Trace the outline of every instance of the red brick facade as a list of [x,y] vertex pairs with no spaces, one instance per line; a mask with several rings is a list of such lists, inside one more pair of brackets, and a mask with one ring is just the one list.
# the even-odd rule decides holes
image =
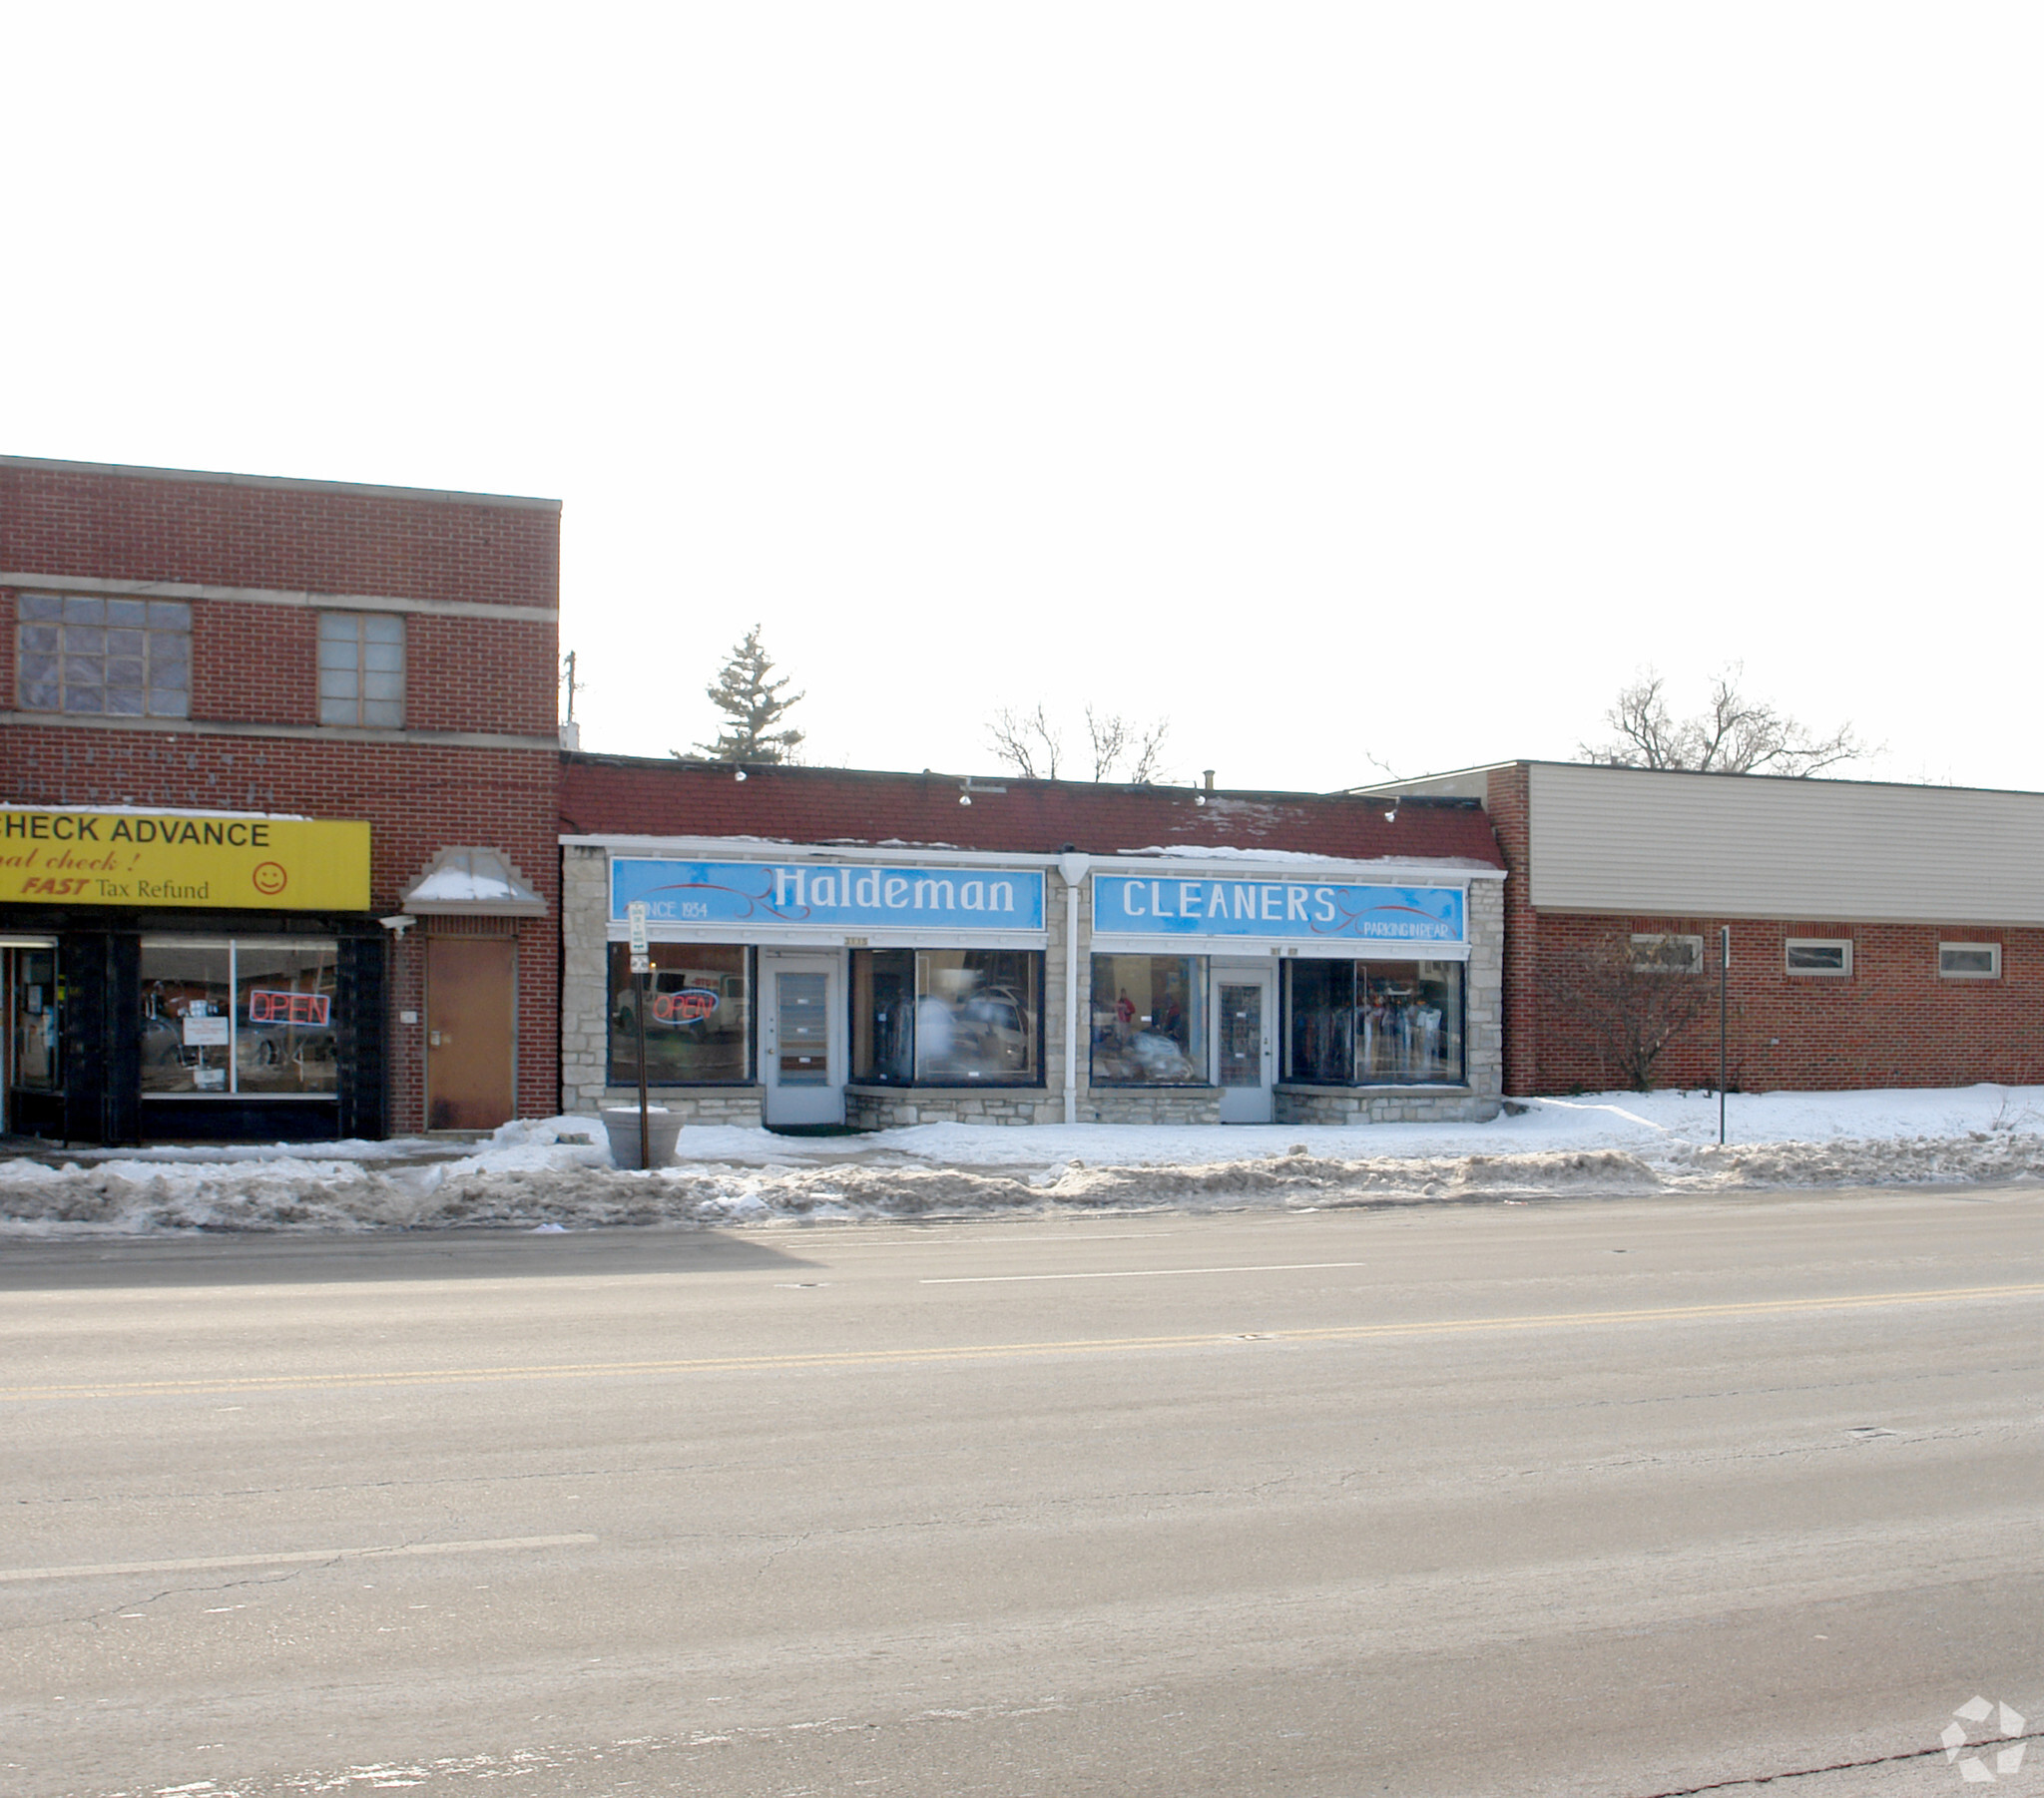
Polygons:
[[[546,903],[549,915],[502,924],[518,938],[517,1113],[546,1116],[557,1103],[558,898],[556,697],[559,509],[551,503],[132,470],[0,462],[0,703],[15,705],[16,595],[22,591],[122,594],[116,583],[149,583],[151,596],[191,604],[193,669],[190,721],[73,720],[9,709],[0,736],[0,798],[15,805],[126,805],[270,811],[370,821],[373,913],[389,914],[441,847],[475,844],[499,850]],[[318,713],[315,641],[320,611],[347,611],[351,596],[399,603],[406,633],[403,730],[322,730]],[[469,923],[425,919],[390,955],[389,1127],[412,1131],[424,1124],[419,1032],[395,1023],[398,1010],[417,1010],[424,934]]]
[[[1534,952],[1523,935],[1511,950],[1536,969],[1531,995],[1515,1015],[1508,998],[1508,1064],[1515,1094],[1602,1090],[1625,1084],[1611,1058],[1554,995],[1539,991],[1536,970],[1586,948],[1623,942],[1633,933],[1698,935],[1705,939],[1707,968],[1698,980],[1706,1002],[1696,1021],[1672,1040],[1653,1067],[1658,1087],[1716,1087],[1719,1064],[1719,931],[1732,927],[1727,1076],[1735,1091],[1845,1090],[2000,1083],[2044,1085],[2044,930],[1960,924],[1942,926],[1541,913],[1533,919]],[[1786,942],[1789,939],[1849,939],[1853,968],[1844,976],[1787,973]],[[1939,975],[1939,944],[2000,944],[2003,970],[1997,979],[1950,978]],[[1530,1013],[1531,1032],[1510,1026]]]
[[[1587,954],[1615,949],[1636,934],[1701,936],[1707,965],[1702,975],[1653,977],[1697,982],[1704,1002],[1696,1019],[1674,1037],[1653,1064],[1654,1086],[1716,1087],[1719,1068],[1718,958],[1721,926],[1732,928],[1726,1075],[1734,1089],[1826,1091],[2044,1082],[2044,930],[1965,923],[1930,924],[1537,911],[1527,897],[1532,856],[1527,763],[1487,770],[1487,805],[1508,870],[1504,975],[1506,1093],[1528,1095],[1607,1090],[1625,1085],[1623,1072],[1591,1027],[1566,1003],[1560,971]],[[1790,974],[1786,969],[1786,943],[1808,939],[1850,939],[1852,967],[1846,976]],[[2000,978],[1966,979],[1939,975],[1940,943],[2000,944]]]

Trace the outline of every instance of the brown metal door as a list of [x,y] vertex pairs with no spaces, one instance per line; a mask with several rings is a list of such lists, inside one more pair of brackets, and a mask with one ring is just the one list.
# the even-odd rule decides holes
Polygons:
[[513,1117],[516,1001],[516,942],[510,939],[428,937],[426,943],[427,1050],[426,1069],[428,1127],[438,1129],[492,1129]]

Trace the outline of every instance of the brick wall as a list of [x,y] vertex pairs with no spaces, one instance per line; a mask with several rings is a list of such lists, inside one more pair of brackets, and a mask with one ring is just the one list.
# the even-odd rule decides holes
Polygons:
[[[1699,935],[1705,939],[1706,974],[1654,978],[1698,981],[1706,1001],[1699,1018],[1670,1043],[1655,1065],[1654,1083],[1666,1087],[1714,1087],[1718,1077],[1718,932],[1723,922],[1732,928],[1728,1081],[1739,1090],[1834,1090],[2044,1082],[2044,931],[1970,924],[1920,925],[1542,913],[1537,920],[1538,956],[1551,969],[1575,952],[1628,939],[1633,933]],[[1555,994],[1531,994],[1538,1054],[1514,1059],[1512,1093],[1607,1089],[1618,1082],[1610,1059]],[[1852,971],[1846,976],[1788,975],[1784,945],[1789,938],[1842,938],[1852,941]],[[1993,980],[1943,979],[1936,970],[1939,942],[1998,943],[2003,949],[2001,978]]]
[[0,569],[111,579],[554,607],[558,596],[558,508],[550,503],[508,504],[491,496],[434,494],[153,471],[0,461]]

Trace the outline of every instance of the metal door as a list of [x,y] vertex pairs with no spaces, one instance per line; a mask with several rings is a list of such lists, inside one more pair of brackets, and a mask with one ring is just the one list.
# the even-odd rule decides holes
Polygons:
[[490,1130],[510,1120],[515,1110],[516,941],[508,938],[427,937],[426,942],[426,1080],[428,1128]]
[[1268,1124],[1274,1121],[1275,978],[1271,966],[1233,967],[1217,963],[1214,970],[1215,1080],[1221,1091],[1221,1121],[1225,1124]]
[[844,1034],[840,958],[835,956],[763,954],[761,960],[766,1002],[761,1050],[765,1122],[770,1125],[843,1124],[844,1118]]

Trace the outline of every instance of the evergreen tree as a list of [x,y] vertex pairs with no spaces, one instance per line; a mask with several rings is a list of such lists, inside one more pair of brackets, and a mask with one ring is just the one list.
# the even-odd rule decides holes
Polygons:
[[780,717],[805,695],[781,696],[790,678],[769,679],[774,664],[761,642],[761,629],[757,624],[733,653],[706,694],[728,719],[715,743],[696,746],[698,753],[715,760],[741,764],[778,763],[791,760],[805,733],[796,728],[774,728]]

